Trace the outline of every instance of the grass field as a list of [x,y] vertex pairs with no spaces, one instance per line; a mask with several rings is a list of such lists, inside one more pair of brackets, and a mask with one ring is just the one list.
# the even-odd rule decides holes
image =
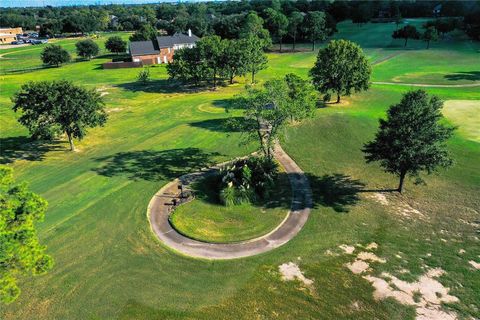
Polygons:
[[[33,45],[9,48],[4,50],[0,45],[0,73],[4,73],[9,70],[33,68],[38,68],[42,67],[42,63],[40,54],[44,47],[50,44],[56,44],[61,46],[69,52],[72,58],[72,62],[76,61],[78,57],[76,51],[75,43],[79,41],[82,38],[67,38],[63,39],[50,39],[48,44]],[[126,40],[128,40],[130,33],[124,32],[117,32],[113,33],[99,33],[97,38],[91,38],[99,45],[100,55],[110,54],[105,48],[104,44],[107,38],[111,36],[119,36]]]
[[[456,162],[454,167],[426,177],[426,186],[415,185],[409,179],[404,195],[376,192],[357,192],[362,185],[373,191],[396,186],[396,179],[382,172],[377,165],[365,165],[359,148],[374,135],[378,118],[384,116],[386,108],[397,101],[410,86],[373,85],[370,91],[347,98],[342,105],[332,105],[318,110],[315,118],[287,130],[282,145],[308,175],[314,192],[314,208],[304,228],[292,241],[277,249],[255,257],[230,261],[204,261],[181,256],[162,246],[150,230],[146,217],[147,204],[156,191],[169,180],[191,170],[253,152],[255,145],[239,146],[239,133],[226,131],[222,125],[227,117],[238,115],[236,111],[225,112],[222,108],[233,95],[242,91],[245,81],[214,91],[182,92],[181,88],[168,85],[164,66],[152,68],[152,83],[145,87],[134,84],[138,69],[102,70],[99,65],[108,59],[95,59],[30,73],[0,76],[0,161],[13,167],[18,181],[28,181],[32,189],[48,199],[49,207],[45,221],[38,226],[41,239],[57,264],[48,275],[21,279],[22,295],[14,304],[0,306],[0,319],[396,319],[414,319],[416,308],[391,299],[375,300],[373,284],[345,267],[372,241],[379,246],[374,252],[384,263],[370,261],[371,275],[378,277],[383,271],[408,282],[416,281],[430,268],[442,268],[446,273],[438,279],[459,300],[442,305],[442,310],[454,312],[461,318],[480,318],[480,274],[469,261],[480,262],[479,229],[480,146],[475,134],[478,113],[447,109],[447,120],[461,127],[448,144]],[[66,140],[46,145],[30,142],[11,109],[10,96],[27,80],[69,79],[79,84],[102,89],[110,118],[105,127],[91,130],[85,140],[77,144],[79,152],[69,153]],[[438,84],[479,81],[474,79],[450,80],[447,75],[478,71],[479,44],[470,42],[459,35],[435,43],[429,51],[420,48],[424,43],[412,41],[411,48],[403,49],[401,42],[390,39],[394,24],[370,24],[360,27],[342,22],[335,38],[348,38],[361,44],[374,64],[372,80]],[[306,76],[315,59],[314,52],[291,54],[269,54],[269,68],[258,74],[261,81],[292,72]],[[480,89],[476,88],[424,88],[446,100],[480,100]],[[282,281],[278,266],[293,261],[313,283],[307,286],[298,281]],[[15,52],[25,60],[38,59],[38,52],[20,48]],[[357,248],[348,255],[339,246],[343,244]]]

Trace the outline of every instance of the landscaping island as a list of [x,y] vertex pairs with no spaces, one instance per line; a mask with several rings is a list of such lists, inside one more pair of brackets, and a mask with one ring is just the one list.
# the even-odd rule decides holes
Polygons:
[[286,218],[290,204],[291,193],[287,176],[283,174],[279,176],[279,180],[272,193],[272,198],[267,201],[253,204],[247,203],[234,206],[225,206],[220,203],[212,189],[212,177],[207,177],[196,183],[193,187],[195,194],[193,201],[180,205],[175,209],[170,217],[170,223],[178,232],[190,238],[205,242],[218,243],[228,243],[249,240],[262,236],[272,231]]

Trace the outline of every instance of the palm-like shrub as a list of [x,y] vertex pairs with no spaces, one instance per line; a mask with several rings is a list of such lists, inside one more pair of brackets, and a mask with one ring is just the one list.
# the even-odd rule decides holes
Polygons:
[[219,196],[222,203],[228,206],[251,202],[268,197],[271,188],[278,173],[278,167],[275,162],[266,158],[252,157],[245,160],[240,160],[225,168],[221,172],[221,183]]

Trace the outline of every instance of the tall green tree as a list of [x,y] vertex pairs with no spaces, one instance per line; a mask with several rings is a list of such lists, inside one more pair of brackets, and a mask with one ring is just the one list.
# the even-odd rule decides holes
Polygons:
[[175,79],[184,82],[193,82],[195,86],[198,86],[202,80],[207,79],[211,73],[207,64],[201,52],[196,46],[192,48],[185,48],[175,51],[173,61],[167,65],[167,70],[170,79]]
[[304,18],[302,14],[298,11],[293,11],[290,15],[288,19],[289,20],[288,25],[288,34],[292,37],[293,41],[293,45],[292,50],[295,51],[297,36],[300,30],[299,30],[301,25],[302,25]]
[[46,254],[46,247],[40,244],[37,234],[35,223],[43,220],[47,206],[47,202],[39,196],[28,190],[27,184],[15,184],[13,177],[13,172],[12,168],[4,166],[0,166],[0,302],[5,303],[10,303],[16,300],[20,294],[20,289],[17,283],[18,276],[24,276],[32,274],[37,275],[44,274],[53,267],[53,260],[50,256]]
[[405,40],[404,45],[405,48],[407,45],[408,39],[418,39],[420,38],[420,34],[417,30],[415,26],[409,25],[407,25],[400,29],[394,31],[392,35],[392,38],[397,39],[403,39]]
[[127,43],[121,37],[117,36],[110,36],[105,43],[105,48],[111,52],[114,53],[125,53],[126,51]]
[[447,150],[446,141],[452,136],[454,128],[442,124],[443,118],[441,111],[443,103],[437,96],[429,96],[423,89],[406,93],[399,104],[392,105],[387,112],[387,119],[379,119],[380,125],[374,140],[366,144],[363,149],[367,163],[374,162],[379,162],[381,167],[387,172],[397,175],[399,179],[398,191],[402,193],[405,177],[409,175],[418,177],[421,171],[425,171],[429,174],[439,167],[447,167],[451,165],[452,161]]
[[83,139],[87,132],[87,128],[91,128],[104,125],[107,119],[107,115],[104,109],[104,103],[99,93],[93,89],[88,89],[75,85],[71,82],[63,80],[58,81],[51,81],[29,82],[23,85],[19,91],[15,93],[12,99],[14,104],[13,109],[15,112],[19,111],[22,113],[18,120],[23,125],[27,127],[32,135],[48,130],[53,127],[58,131],[63,132],[68,136],[71,151],[75,150],[73,139]]
[[91,39],[86,39],[84,40],[79,41],[74,45],[76,46],[76,50],[78,55],[84,58],[90,59],[95,56],[99,54],[99,48],[97,44]]
[[267,8],[264,12],[266,16],[266,24],[268,29],[270,33],[279,43],[280,47],[279,51],[282,52],[282,45],[283,37],[287,34],[288,28],[288,24],[289,22],[287,17],[282,13],[271,8]]
[[41,53],[41,58],[43,63],[49,65],[54,65],[58,67],[59,65],[70,61],[71,59],[70,54],[65,49],[58,45],[52,44],[50,44],[43,49]]
[[222,53],[222,69],[221,71],[222,75],[229,79],[230,84],[233,84],[234,78],[237,76],[242,76],[246,74],[247,70],[248,60],[248,56],[246,48],[243,47],[241,40],[229,40],[225,40],[225,45],[224,49]]
[[212,36],[208,36],[203,38],[197,42],[196,47],[200,52],[200,54],[208,67],[211,71],[213,82],[213,87],[216,88],[217,84],[217,79],[219,74],[223,68],[223,55],[225,48],[226,43],[218,36],[214,35]]
[[144,41],[153,40],[155,39],[157,35],[157,31],[149,24],[143,24],[139,30],[135,31],[136,32],[129,37],[130,41]]
[[264,27],[264,22],[262,18],[258,16],[258,14],[252,11],[246,15],[241,28],[240,33],[240,38],[249,38],[253,36],[261,40],[262,49],[268,48],[271,44],[271,38],[269,32]]
[[438,34],[437,30],[433,27],[431,26],[427,28],[426,29],[422,35],[422,40],[426,42],[427,44],[427,49],[429,49],[430,43],[432,41],[437,41],[438,39]]
[[246,51],[246,59],[247,63],[246,67],[247,71],[251,73],[251,80],[252,84],[255,83],[255,75],[261,70],[266,69],[268,60],[265,54],[263,49],[264,45],[264,41],[256,36],[251,35],[241,40],[241,44]]
[[324,41],[328,35],[328,31],[326,28],[326,17],[324,12],[318,11],[311,11],[306,15],[304,20],[303,27],[304,32],[307,36],[307,38],[311,41],[312,45],[312,51],[316,50],[315,49],[315,42],[319,40]]
[[296,74],[290,73],[285,76],[285,81],[287,85],[288,91],[290,109],[289,114],[291,120],[299,121],[313,116],[315,112],[316,108],[317,97],[317,93],[314,87],[310,81],[303,79]]
[[358,45],[348,40],[332,40],[325,48],[320,49],[314,67],[310,70],[310,74],[317,89],[322,93],[327,93],[331,90],[337,94],[337,103],[339,103],[342,95],[350,95],[352,91],[359,92],[368,89],[371,72],[371,67],[366,56]]

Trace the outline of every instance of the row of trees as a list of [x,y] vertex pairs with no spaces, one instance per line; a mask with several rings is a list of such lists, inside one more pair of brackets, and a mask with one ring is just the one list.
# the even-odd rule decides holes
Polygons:
[[167,65],[167,70],[171,79],[177,79],[186,82],[191,82],[198,86],[203,80],[210,80],[215,88],[219,77],[223,77],[228,79],[232,84],[235,77],[244,75],[250,72],[252,84],[255,80],[255,75],[261,70],[266,68],[267,60],[266,56],[263,50],[267,42],[252,34],[245,38],[237,40],[222,39],[218,36],[207,36],[198,41],[195,47],[182,49],[175,52],[173,61]]
[[448,33],[458,28],[460,23],[458,19],[451,18],[447,19],[441,19],[433,20],[429,21],[423,25],[424,31],[422,32],[418,31],[416,27],[412,25],[407,25],[400,29],[395,30],[392,34],[393,39],[403,39],[405,40],[404,44],[405,48],[409,39],[413,39],[416,40],[421,39],[427,43],[427,50],[429,47],[431,41],[437,41],[440,35],[443,37]]
[[[59,66],[70,61],[71,57],[70,53],[60,45],[50,44],[43,49],[41,53],[41,59],[44,64],[52,66]],[[78,56],[89,60],[99,54],[100,50],[99,46],[91,39],[80,40],[75,44],[76,50]],[[127,45],[125,41],[118,36],[111,36],[105,43],[105,48],[113,53],[125,53]]]
[[[432,11],[439,1],[310,1],[306,0],[292,1],[268,0],[270,1],[255,0],[257,1],[192,3],[171,4],[119,5],[60,7],[16,8],[4,8],[0,14],[0,25],[13,27],[20,26],[31,30],[40,25],[43,33],[58,34],[64,32],[87,32],[105,30],[137,30],[144,24],[155,25],[170,32],[183,31],[190,28],[201,36],[210,34],[223,24],[222,18],[240,15],[253,11],[266,19],[265,10],[270,8],[287,16],[294,12],[323,11],[334,20],[339,22],[348,19],[357,21],[357,17],[368,20],[380,17],[394,17],[398,15],[408,18],[432,16]],[[442,1],[441,16],[465,16],[478,9],[478,3],[471,1]]]

